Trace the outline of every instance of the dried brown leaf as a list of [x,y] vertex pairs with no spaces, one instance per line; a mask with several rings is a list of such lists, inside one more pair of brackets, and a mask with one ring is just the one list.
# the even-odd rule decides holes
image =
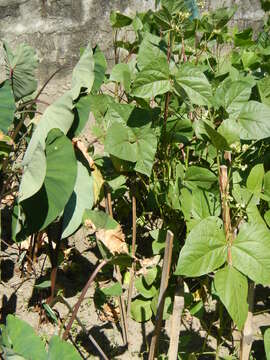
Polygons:
[[119,225],[114,229],[107,230],[103,229],[99,230],[96,233],[96,238],[104,244],[114,256],[116,254],[121,254],[125,253],[128,254],[128,250],[127,245],[125,241],[125,237],[120,225]]

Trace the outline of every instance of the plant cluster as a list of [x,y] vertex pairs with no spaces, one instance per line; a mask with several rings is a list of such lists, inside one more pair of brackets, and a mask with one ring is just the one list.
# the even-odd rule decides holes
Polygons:
[[[115,64],[108,74],[104,55],[98,47],[82,49],[80,59],[73,71],[71,89],[46,109],[38,123],[34,121],[35,105],[38,99],[33,71],[37,64],[32,49],[22,44],[14,53],[4,44],[7,60],[7,80],[0,85],[2,181],[2,198],[12,187],[13,176],[17,176],[18,194],[13,206],[12,239],[17,242],[43,234],[47,236],[52,267],[50,304],[54,297],[60,242],[84,226],[95,232],[97,245],[103,258],[84,289],[65,332],[66,338],[87,289],[104,266],[115,267],[116,277],[109,288],[95,290],[99,306],[112,297],[119,297],[124,338],[128,342],[126,314],[139,322],[148,321],[155,316],[155,329],[148,357],[153,358],[156,352],[161,320],[171,317],[178,325],[187,313],[199,318],[202,327],[217,340],[217,348],[210,354],[217,358],[223,346],[227,347],[231,356],[238,353],[241,359],[249,359],[253,338],[252,320],[257,290],[270,285],[270,160],[269,156],[270,118],[270,59],[269,18],[256,39],[251,29],[229,29],[228,24],[237,8],[224,8],[200,15],[195,1],[157,0],[157,10],[137,14],[132,18],[118,12],[112,12],[110,19],[114,30]],[[104,145],[104,154],[96,154],[90,146],[88,150],[79,138],[91,112],[96,121],[91,129],[96,141]],[[168,359],[177,359],[180,328],[172,329]],[[207,344],[207,337],[202,348],[192,350],[193,358],[203,358]],[[266,355],[270,358],[269,331],[265,331]],[[235,346],[234,338],[237,328],[241,336],[240,346]],[[191,355],[181,346],[180,359]],[[16,161],[22,151],[23,161]],[[133,34],[127,39],[125,30]],[[128,290],[122,283],[128,283]]]

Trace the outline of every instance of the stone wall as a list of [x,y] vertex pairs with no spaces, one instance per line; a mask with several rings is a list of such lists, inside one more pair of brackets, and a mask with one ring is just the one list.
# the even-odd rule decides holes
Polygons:
[[[39,79],[44,80],[61,65],[66,64],[72,67],[78,58],[80,47],[86,45],[90,40],[93,46],[98,43],[104,51],[109,62],[113,58],[112,41],[112,31],[109,21],[110,10],[114,9],[129,14],[145,10],[154,6],[154,0],[0,0],[0,40],[4,39],[14,46],[22,41],[31,45],[37,50],[40,63],[38,74]],[[224,6],[229,6],[235,3],[239,6],[235,19],[240,28],[251,25],[257,29],[261,25],[264,14],[260,6],[260,0],[207,0],[206,9]],[[67,70],[58,75],[58,79],[66,78],[67,74],[71,70]],[[0,64],[4,62],[0,52]]]

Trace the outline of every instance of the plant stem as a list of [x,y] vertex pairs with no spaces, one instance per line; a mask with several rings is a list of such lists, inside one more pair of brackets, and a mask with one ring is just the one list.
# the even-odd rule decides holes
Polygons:
[[79,298],[73,309],[72,315],[69,322],[63,335],[63,340],[65,340],[66,339],[68,335],[74,320],[76,316],[80,306],[86,294],[88,289],[91,285],[92,283],[95,279],[100,270],[107,264],[107,260],[103,260],[96,268],[92,274],[91,275],[87,283],[83,289]]
[[169,229],[167,232],[166,240],[164,257],[162,269],[162,273],[160,289],[159,293],[157,310],[155,322],[155,327],[151,342],[148,360],[153,360],[157,351],[158,340],[162,324],[165,299],[165,295],[168,284],[170,270],[172,257],[172,252],[174,235]]
[[[133,259],[135,257],[136,239],[136,198],[133,194],[132,197],[132,246],[131,253]],[[130,276],[129,288],[128,290],[127,309],[127,316],[130,316],[130,311],[132,295],[134,282],[135,264],[133,261]]]

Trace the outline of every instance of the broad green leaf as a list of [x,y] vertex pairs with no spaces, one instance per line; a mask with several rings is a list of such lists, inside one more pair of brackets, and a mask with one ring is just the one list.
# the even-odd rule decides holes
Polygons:
[[154,297],[158,290],[157,289],[154,285],[148,285],[144,277],[142,275],[135,280],[135,286],[137,290],[144,298],[148,299]]
[[171,89],[171,84],[169,70],[169,66],[167,60],[162,57],[158,58],[153,58],[151,62],[146,66],[137,74],[132,87],[132,95],[139,98],[150,99],[158,95],[160,95],[170,91]]
[[151,318],[152,314],[151,304],[151,300],[149,300],[141,298],[137,298],[131,302],[131,315],[134,320],[138,322],[143,322],[147,321]]
[[248,103],[244,104],[239,115],[238,116],[237,121],[241,126],[245,130],[240,132],[240,138],[244,140],[257,140],[264,139],[270,136],[270,107],[264,104],[254,101],[249,101]]
[[125,91],[129,91],[130,90],[131,78],[130,68],[129,68],[128,64],[123,63],[121,64],[116,64],[113,68],[111,72],[110,79],[112,81],[118,82],[123,84]]
[[30,325],[18,318],[13,315],[9,314],[7,318],[6,328],[7,334],[12,345],[14,352],[22,356],[26,359],[39,360],[47,360],[47,355],[45,349],[45,345],[42,341],[36,334],[34,330]]
[[77,174],[75,186],[70,198],[64,209],[62,231],[62,238],[65,238],[71,235],[81,225],[83,216],[85,209],[92,209],[94,202],[93,183],[93,179],[89,174],[87,168],[79,161],[77,161]]
[[12,92],[11,84],[9,80],[6,80],[0,84],[0,130],[4,132],[5,133],[7,133],[9,127],[12,123],[14,119],[14,115],[16,108],[15,103],[14,96]]
[[65,135],[70,128],[72,124],[74,119],[73,104],[72,96],[70,91],[67,91],[62,97],[57,100],[50,106],[46,109],[35,130],[26,151],[24,158],[24,162],[27,163],[32,160],[31,159],[35,150],[39,143],[40,143],[43,149],[45,149],[45,142],[48,132],[53,129],[57,128],[61,130]]
[[164,63],[164,60],[167,61],[167,54],[166,56],[167,50],[166,43],[158,36],[152,34],[148,32],[146,32],[143,36],[143,40],[140,45],[138,54],[137,59],[137,63],[140,70],[149,65],[153,60],[154,59],[161,59],[161,62]]
[[191,212],[194,219],[199,219],[201,220],[210,216],[219,216],[221,210],[219,197],[214,194],[215,193],[211,192],[197,188],[192,191],[191,202]]
[[180,201],[181,205],[181,209],[184,215],[186,221],[190,220],[191,215],[193,198],[192,195],[191,191],[185,188],[182,188],[181,191]]
[[75,100],[79,97],[82,88],[86,90],[89,94],[91,90],[95,79],[95,61],[93,55],[92,49],[89,44],[84,51],[79,61],[76,65],[73,71],[72,76],[72,85],[71,83],[72,89],[71,91],[72,95],[72,99]]
[[262,189],[263,182],[264,176],[264,168],[263,164],[256,164],[251,170],[247,179],[247,188],[254,193],[260,193]]
[[230,149],[225,137],[224,137],[211,126],[206,122],[204,120],[204,126],[211,141],[214,146],[219,150],[226,150]]
[[12,88],[14,95],[16,101],[17,101],[28,95],[32,94],[37,88],[37,82],[35,78],[35,70],[38,64],[37,57],[36,53],[34,49],[28,45],[23,43],[16,48],[13,53],[6,42],[4,42],[3,47],[5,51],[5,61],[6,73],[7,77],[11,80]]
[[75,109],[74,111],[75,115],[73,123],[70,129],[68,134],[71,139],[72,136],[72,138],[80,135],[89,119],[90,110],[91,108],[91,104],[90,99],[91,95],[88,95],[84,96],[80,96],[78,100],[75,104]]
[[238,235],[234,241],[231,249],[233,266],[258,284],[266,285],[270,285],[270,231],[266,226],[259,224],[252,224],[245,223],[241,227]]
[[226,139],[226,142],[230,145],[236,142],[239,142],[240,140],[240,134],[243,129],[242,128],[236,121],[235,119],[228,119],[224,120],[217,130],[220,135],[225,139]]
[[165,247],[165,243],[167,231],[165,230],[163,230],[155,229],[150,232],[151,237],[155,240],[152,242],[152,246],[153,254],[156,255],[161,253],[161,252]]
[[109,215],[102,211],[90,210],[86,209],[83,216],[83,220],[84,224],[88,219],[93,223],[97,230],[102,229],[110,230],[115,229],[118,225],[118,223]]
[[240,112],[244,104],[249,100],[251,93],[251,86],[249,82],[239,80],[237,81],[225,81],[217,90],[216,95],[216,99],[221,106],[229,113],[231,118],[235,118]]
[[256,204],[249,204],[246,209],[246,211],[248,218],[249,223],[253,223],[257,224],[257,223],[265,225],[265,223]]
[[264,336],[264,345],[266,357],[267,360],[270,360],[270,328],[269,328],[265,331]]
[[252,69],[257,67],[260,63],[260,58],[255,52],[251,51],[244,50],[242,54],[241,59],[243,63],[244,69]]
[[99,90],[104,80],[107,67],[107,64],[106,59],[103,53],[100,49],[98,45],[94,48],[94,55],[93,53],[94,63],[94,82],[92,88],[92,93],[97,93]]
[[197,105],[206,105],[211,104],[212,100],[212,89],[210,84],[208,80],[202,71],[197,67],[193,65],[189,64],[182,64],[175,76],[175,90],[178,95],[182,96],[182,92],[184,91],[188,97],[191,103]]
[[132,23],[132,19],[129,17],[117,11],[112,11],[110,15],[110,22],[112,27],[115,28],[121,28],[129,25]]
[[[172,300],[171,296],[166,296],[164,302],[163,319],[163,320],[167,320],[169,319],[171,314],[172,314],[173,307]],[[159,294],[157,293],[154,297],[151,302],[151,308],[154,314],[156,315],[157,311]]]
[[219,297],[239,330],[243,328],[245,322],[248,314],[248,306],[247,302],[248,288],[248,283],[247,278],[238,271],[232,266],[227,266],[222,269],[217,271],[215,275],[214,282],[215,288],[217,292]]
[[82,359],[75,347],[71,344],[67,342],[62,340],[61,338],[57,336],[53,336],[50,341],[49,343],[48,354],[48,360],[57,360],[61,359],[70,360],[80,360]]
[[28,227],[30,232],[34,232],[45,228],[62,212],[69,199],[74,188],[77,174],[77,163],[71,141],[58,129],[52,129],[49,133],[46,142],[46,156],[47,166],[45,179],[42,188],[34,195],[21,203],[26,215]]
[[33,153],[31,159],[27,163],[23,162],[22,165],[24,165],[23,176],[21,180],[19,192],[19,202],[21,202],[32,196],[40,190],[44,181],[46,173],[46,158],[44,150],[39,142]]
[[258,88],[261,101],[263,103],[266,105],[270,106],[270,76],[267,76],[257,81],[257,86]]
[[264,194],[270,197],[270,171],[268,171],[265,173],[264,180]]
[[144,275],[144,279],[146,283],[148,286],[152,285],[156,278],[158,273],[158,269],[156,266],[148,270],[146,274]]
[[207,169],[202,167],[195,166],[191,166],[187,169],[184,180],[187,186],[191,188],[198,187],[208,190],[217,182],[217,177],[214,173]]
[[155,131],[151,126],[151,120],[155,113],[129,105],[121,104],[116,104],[111,106],[105,118],[108,124],[111,124],[108,129],[105,141],[105,151],[114,156],[120,159],[136,163],[135,170],[150,177],[157,146],[157,140]]
[[122,292],[122,287],[120,283],[118,282],[117,282],[112,285],[107,287],[101,288],[100,289],[100,290],[104,295],[109,296],[121,296]]
[[174,275],[183,275],[191,277],[196,276],[200,276],[211,272],[223,265],[226,260],[226,240],[222,225],[222,221],[216,217],[210,217],[203,220],[190,231],[185,244],[180,253],[176,270]]

